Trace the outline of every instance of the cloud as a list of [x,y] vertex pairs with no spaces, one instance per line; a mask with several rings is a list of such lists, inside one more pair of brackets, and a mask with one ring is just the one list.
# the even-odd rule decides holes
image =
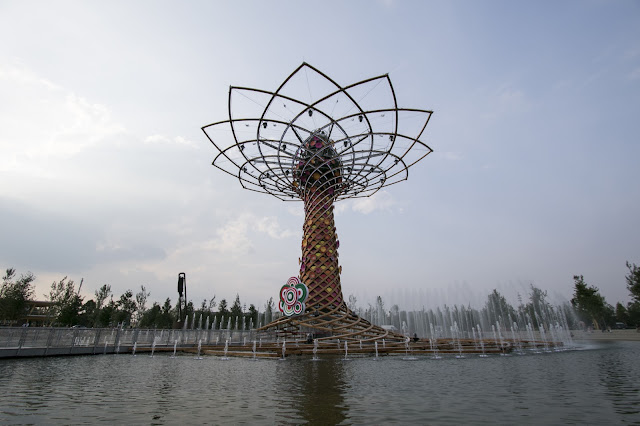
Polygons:
[[513,86],[507,83],[495,88],[489,92],[484,90],[478,102],[484,105],[482,116],[484,120],[498,120],[506,116],[520,113],[527,110],[530,106],[530,102],[522,89]]
[[41,77],[26,67],[19,65],[0,65],[0,96],[3,100],[0,110],[0,146],[4,152],[0,160],[0,171],[18,171],[22,174],[41,175],[52,175],[51,160],[67,159],[90,147],[125,132],[124,126],[114,121],[107,106],[92,102]]
[[171,144],[187,146],[192,147],[198,147],[199,145],[192,141],[185,138],[181,136],[177,136],[173,138],[164,135],[156,134],[157,135],[152,135],[145,138],[144,141],[145,144],[165,144],[169,145]]
[[254,229],[260,232],[265,233],[270,237],[276,239],[282,239],[294,236],[295,234],[291,231],[287,229],[283,230],[281,229],[279,224],[277,218],[272,216],[273,217],[265,217],[259,218],[254,221],[253,228]]
[[57,213],[37,208],[17,200],[0,196],[0,223],[4,224],[2,234],[3,244],[0,244],[0,263],[4,263],[3,267],[13,267],[27,269],[33,269],[34,265],[52,270],[77,271],[87,264],[93,264],[96,260],[93,243],[100,233],[92,223],[81,222]]
[[629,80],[635,80],[640,79],[640,67],[636,67],[628,76]]
[[352,210],[361,213],[365,214],[369,214],[377,210],[390,210],[396,203],[393,198],[388,192],[384,191],[380,191],[368,198],[363,198],[357,199],[353,202],[352,206]]
[[217,238],[210,241],[206,244],[207,248],[221,252],[234,255],[239,255],[246,254],[254,250],[254,246],[249,236],[249,231],[265,234],[271,238],[279,240],[297,235],[290,230],[281,228],[277,218],[272,216],[268,217],[259,217],[250,213],[244,213],[237,218],[230,221],[216,231]]
[[443,152],[438,152],[437,154],[441,156],[442,159],[453,161],[457,161],[462,159],[462,157],[459,153],[451,151],[445,151]]
[[99,258],[100,262],[115,262],[124,261],[128,262],[132,261],[163,260],[166,256],[165,251],[161,248],[146,244],[136,244],[129,246],[109,246],[103,243],[99,243],[96,248],[96,253]]

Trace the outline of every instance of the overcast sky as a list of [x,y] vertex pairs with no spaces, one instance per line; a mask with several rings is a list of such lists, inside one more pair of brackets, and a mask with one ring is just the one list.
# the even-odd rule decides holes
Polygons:
[[571,298],[575,273],[599,288],[610,304],[629,301],[625,283],[626,261],[640,263],[640,1],[320,1],[206,1],[0,1],[0,266],[37,275],[37,296],[41,300],[52,282],[66,276],[78,282],[84,277],[83,293],[88,297],[103,284],[110,284],[116,296],[145,284],[153,300],[176,299],[177,273],[186,272],[189,296],[198,305],[203,298],[233,299],[238,292],[242,301],[262,306],[298,268],[303,216],[302,203],[289,203],[241,189],[237,181],[210,165],[216,153],[200,127],[226,118],[229,85],[274,89],[305,60],[343,85],[389,72],[400,106],[434,110],[423,140],[436,151],[410,170],[409,181],[387,188],[370,199],[341,201],[337,213],[343,293],[355,295],[363,306],[377,295],[410,308],[445,303],[482,303],[493,287],[512,299],[532,283],[559,299]]

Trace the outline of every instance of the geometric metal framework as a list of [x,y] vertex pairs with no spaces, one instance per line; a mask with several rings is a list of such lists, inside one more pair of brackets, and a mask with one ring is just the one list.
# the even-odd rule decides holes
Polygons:
[[409,168],[433,151],[420,139],[433,112],[398,107],[389,75],[374,77],[343,87],[311,65],[303,63],[275,91],[231,86],[229,93],[229,119],[203,126],[204,133],[218,151],[212,165],[237,178],[243,188],[268,194],[285,201],[303,201],[305,212],[300,270],[300,278],[310,289],[305,311],[302,315],[277,319],[262,329],[276,329],[291,333],[312,333],[320,339],[373,340],[385,338],[399,341],[403,337],[373,325],[354,314],[346,305],[342,294],[338,261],[339,241],[336,232],[333,211],[335,202],[349,198],[369,197],[383,188],[407,179]]

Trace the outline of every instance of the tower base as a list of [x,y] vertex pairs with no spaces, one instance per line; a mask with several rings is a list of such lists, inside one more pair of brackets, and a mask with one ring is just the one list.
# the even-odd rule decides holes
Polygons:
[[283,316],[258,329],[257,331],[276,331],[285,336],[300,337],[309,336],[320,341],[324,340],[339,339],[343,341],[371,342],[384,339],[390,342],[405,342],[407,337],[373,324],[357,315],[343,303],[334,308],[326,307],[318,311],[306,312],[301,315],[289,317]]

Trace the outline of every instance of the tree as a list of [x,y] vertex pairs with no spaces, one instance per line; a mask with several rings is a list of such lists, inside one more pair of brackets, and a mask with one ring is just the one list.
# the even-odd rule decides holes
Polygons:
[[243,315],[242,305],[241,304],[240,299],[238,294],[236,294],[236,297],[232,306],[231,307],[230,311],[231,317],[235,318],[240,317]]
[[640,267],[634,264],[630,264],[627,260],[626,265],[629,270],[629,274],[625,277],[627,282],[627,287],[629,291],[632,298],[632,303],[640,303]]
[[227,303],[226,299],[222,299],[218,304],[218,328],[224,328],[225,324],[222,324],[223,317],[228,319],[229,313],[229,312],[227,308]]
[[50,301],[54,303],[50,310],[50,314],[54,322],[63,326],[71,326],[79,324],[83,305],[83,299],[79,294],[82,283],[76,292],[74,280],[67,280],[66,276],[58,282],[53,282],[48,296],[46,296]]
[[484,308],[486,316],[490,325],[496,325],[496,321],[500,323],[502,327],[509,329],[513,321],[516,317],[515,309],[507,302],[506,298],[495,289],[488,297]]
[[162,312],[161,319],[157,327],[166,328],[172,328],[174,323],[178,318],[172,314],[173,310],[172,309],[170,298],[167,298],[164,303],[162,307]]
[[15,281],[15,269],[9,268],[3,278],[2,286],[0,288],[0,319],[15,322],[26,313],[27,305],[28,300],[33,296],[34,292],[33,282],[36,277],[30,272],[23,274]]
[[145,286],[141,284],[141,290],[137,293],[135,297],[137,310],[136,313],[136,317],[135,322],[137,323],[146,311],[146,304],[148,296],[150,296],[150,292],[147,292]]
[[598,324],[603,327],[611,323],[613,311],[612,307],[606,303],[605,298],[599,294],[598,287],[590,286],[586,284],[582,275],[577,275],[573,277],[574,281],[574,297],[570,300],[573,306],[581,320],[588,324]]
[[99,289],[95,291],[96,300],[95,301],[96,305],[94,310],[93,323],[94,327],[105,326],[109,324],[110,320],[111,312],[107,312],[103,313],[104,304],[107,298],[113,295],[112,294],[110,285],[105,284]]
[[133,293],[131,290],[126,290],[120,297],[120,299],[116,302],[115,306],[115,310],[112,314],[111,322],[114,324],[128,325],[132,322],[133,314],[136,312],[137,308]]
[[145,311],[141,316],[138,322],[138,327],[143,328],[161,328],[159,324],[162,318],[162,308],[158,303],[154,302],[151,308]]
[[85,302],[80,310],[80,316],[78,324],[86,327],[90,327],[94,324],[96,313],[96,302],[92,299],[90,299],[86,302]]
[[272,321],[273,312],[274,304],[273,297],[270,297],[266,304],[265,305],[265,323],[268,323]]
[[633,300],[627,306],[627,310],[629,319],[629,323],[640,327],[640,269],[637,265],[626,262],[626,265],[629,270],[629,274],[625,277],[627,282],[627,289],[628,289]]
[[248,311],[249,311],[248,317],[253,321],[253,327],[257,327],[258,325],[258,312],[254,304],[250,304]]
[[552,310],[550,303],[546,301],[547,296],[547,292],[540,289],[531,284],[531,293],[529,298],[530,300],[524,307],[523,315],[525,315],[526,322],[531,322],[534,328],[539,328],[540,323],[545,323],[545,319],[547,319],[549,314]]
[[616,304],[615,311],[616,322],[621,322],[625,324],[629,324],[629,314],[627,310],[622,303],[619,302]]

